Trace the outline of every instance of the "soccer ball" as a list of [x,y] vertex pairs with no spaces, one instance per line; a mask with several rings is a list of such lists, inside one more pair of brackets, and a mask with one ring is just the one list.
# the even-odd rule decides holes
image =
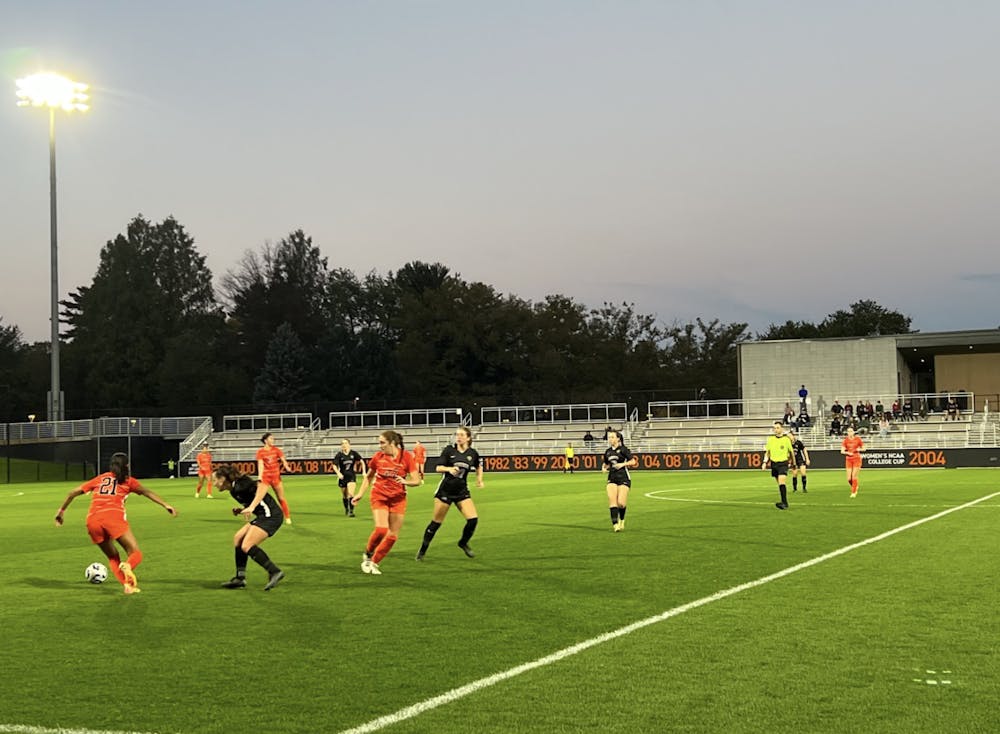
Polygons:
[[94,562],[85,569],[85,577],[91,584],[101,584],[107,579],[109,571],[105,565]]

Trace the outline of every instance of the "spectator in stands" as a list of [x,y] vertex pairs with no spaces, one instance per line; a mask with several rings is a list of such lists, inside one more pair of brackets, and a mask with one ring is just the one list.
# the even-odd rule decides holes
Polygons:
[[847,423],[847,427],[857,433],[860,427],[860,424],[856,416],[853,416]]
[[850,422],[854,414],[854,409],[852,404],[849,400],[844,406],[843,410],[845,422]]
[[858,433],[866,435],[870,433],[872,425],[871,420],[866,413],[863,418],[858,421],[859,423]]
[[913,407],[911,398],[907,397],[903,401],[902,412],[903,420],[908,421],[913,421],[914,419]]
[[807,410],[807,401],[808,391],[803,383],[798,391],[798,395],[800,400],[800,412]]
[[899,420],[901,417],[901,411],[900,402],[897,398],[892,404],[891,408],[892,416],[893,420]]
[[883,412],[880,416],[878,422],[880,438],[884,439],[889,437],[890,423],[887,414]]
[[874,407],[876,418],[880,420],[885,412],[881,399],[878,399]]
[[595,438],[589,429],[584,433],[583,439],[585,446],[589,449],[593,448]]
[[921,422],[926,422],[928,418],[928,402],[926,398],[922,397],[919,402],[918,414]]
[[871,419],[875,419],[875,411],[873,406],[870,400],[866,402],[865,408],[867,416]]
[[860,400],[859,399],[855,407],[855,414],[859,421],[866,417],[866,409],[864,401]]
[[811,420],[807,410],[804,407],[794,424],[796,429],[805,428],[811,426]]
[[701,387],[698,392],[698,399],[703,401],[708,399],[708,395],[706,387]]
[[842,418],[843,412],[843,407],[840,403],[839,400],[835,399],[832,406],[830,410],[832,415],[836,418]]
[[789,402],[786,402],[784,410],[784,414],[783,421],[784,425],[789,425],[793,423],[795,414],[794,409],[791,407]]
[[840,416],[835,414],[831,422],[831,425],[829,433],[830,436],[838,436],[842,435],[842,425]]
[[608,425],[605,429],[604,431],[603,440],[608,440],[609,436],[609,434],[613,432],[612,426]]
[[955,421],[959,419],[959,405],[957,401],[953,396],[949,394],[946,403],[946,412],[947,414],[945,420],[951,419],[949,420]]

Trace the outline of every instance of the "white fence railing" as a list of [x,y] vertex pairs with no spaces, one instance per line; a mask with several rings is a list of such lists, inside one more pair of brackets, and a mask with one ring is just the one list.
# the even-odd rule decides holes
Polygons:
[[190,435],[198,425],[209,419],[203,415],[195,417],[163,417],[145,418],[111,417],[65,421],[43,421],[0,424],[0,441],[23,442],[68,440],[81,440],[100,437],[119,437],[123,436],[142,437],[160,436],[170,438],[181,438]]
[[628,409],[626,403],[597,403],[593,404],[575,404],[484,407],[480,411],[480,424],[485,425],[553,423],[587,422],[612,424],[617,427],[623,426],[628,419]]
[[329,428],[385,428],[460,425],[463,420],[462,408],[436,408],[432,409],[366,411],[346,411],[329,413]]
[[223,431],[265,431],[294,430],[299,429],[308,430],[312,424],[313,418],[312,413],[282,413],[278,414],[257,414],[229,415],[223,416]]
[[189,459],[197,450],[200,446],[204,444],[211,435],[213,431],[213,422],[211,418],[207,418],[179,445],[179,461],[184,461]]

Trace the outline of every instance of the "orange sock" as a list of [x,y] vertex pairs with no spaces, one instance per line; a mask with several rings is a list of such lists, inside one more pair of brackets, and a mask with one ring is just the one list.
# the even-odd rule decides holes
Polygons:
[[366,547],[366,551],[369,556],[373,555],[377,548],[388,533],[388,527],[376,527],[370,536]]
[[109,565],[110,569],[117,580],[124,585],[125,583],[125,578],[120,569],[120,557],[117,557],[109,559]]
[[127,561],[130,565],[133,570],[140,564],[143,558],[143,553],[139,550],[137,550],[128,556]]
[[858,480],[854,479],[851,484],[852,488],[852,492],[857,492],[858,490]]
[[282,499],[279,501],[283,514],[286,518],[290,517],[290,511],[286,500]]
[[377,564],[387,555],[395,543],[398,536],[387,534],[377,547],[372,558],[373,562]]

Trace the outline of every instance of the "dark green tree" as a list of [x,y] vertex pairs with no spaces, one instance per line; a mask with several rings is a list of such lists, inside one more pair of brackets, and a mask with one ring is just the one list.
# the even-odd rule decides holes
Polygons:
[[303,399],[309,393],[308,376],[306,365],[306,354],[300,339],[290,324],[286,322],[279,325],[275,330],[267,349],[262,367],[255,380],[253,394],[254,405],[265,407],[269,405],[292,403]]
[[819,327],[823,337],[867,337],[910,333],[911,318],[899,312],[885,308],[873,300],[861,300],[851,304],[849,310],[839,310],[827,316]]

